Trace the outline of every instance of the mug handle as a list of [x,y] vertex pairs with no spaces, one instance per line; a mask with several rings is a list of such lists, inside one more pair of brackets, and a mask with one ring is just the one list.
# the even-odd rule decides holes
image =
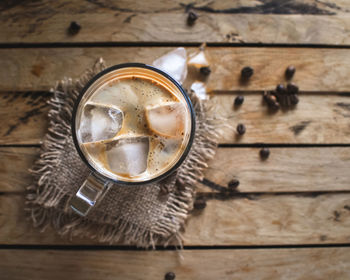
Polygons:
[[81,186],[76,194],[71,198],[70,203],[70,207],[78,214],[82,216],[86,216],[96,203],[103,198],[106,193],[113,183],[100,179],[95,173],[91,173]]

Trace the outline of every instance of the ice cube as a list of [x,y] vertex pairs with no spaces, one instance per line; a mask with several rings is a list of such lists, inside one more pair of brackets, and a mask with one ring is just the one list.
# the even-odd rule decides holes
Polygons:
[[84,147],[84,148],[91,157],[96,159],[100,159],[103,154],[105,153],[106,145],[102,142],[87,142],[89,143],[84,143],[80,146]]
[[139,99],[138,95],[128,82],[123,80],[116,82],[112,85],[103,89],[96,95],[92,97],[92,103],[109,104],[114,104],[118,106],[118,104],[123,104],[123,110],[126,110],[125,106],[132,108],[139,103]]
[[149,149],[149,136],[139,136],[129,137],[125,136],[125,137],[114,140],[106,144],[106,154],[107,162],[111,171],[118,174],[122,175],[126,175],[131,177],[139,175],[147,170],[147,165]]
[[204,100],[208,99],[210,97],[207,94],[205,84],[203,82],[197,81],[191,85],[191,89],[196,95],[199,99]]
[[168,102],[163,104],[145,108],[146,119],[148,124],[149,128],[156,133],[162,136],[171,137],[180,137],[183,135],[185,124],[185,109],[182,103],[178,102]]
[[182,84],[186,78],[187,74],[187,55],[186,50],[182,47],[180,47],[164,55],[157,59],[153,62],[153,66],[157,67],[158,69],[162,70],[167,73],[176,80],[180,83]]
[[162,147],[160,154],[161,153],[160,157],[166,155],[168,155],[167,156],[176,154],[176,151],[180,148],[182,141],[181,139],[177,138],[163,138],[165,139],[161,139]]
[[114,106],[100,104],[94,103],[95,104],[90,103],[85,105],[83,109],[83,113],[80,124],[79,131],[81,137],[82,143],[90,142],[94,142],[108,139],[113,138],[120,130],[122,126],[123,118],[123,114],[121,110]]
[[209,66],[209,63],[206,57],[204,50],[204,48],[199,48],[201,49],[197,52],[191,55],[189,59],[188,64],[189,66],[193,66],[197,68],[206,67],[204,66]]
[[148,170],[152,173],[156,173],[161,167],[165,167],[177,160],[177,156],[182,144],[182,138],[171,138],[163,137],[159,136],[159,137],[153,139],[151,143],[152,151],[152,155],[148,161]]

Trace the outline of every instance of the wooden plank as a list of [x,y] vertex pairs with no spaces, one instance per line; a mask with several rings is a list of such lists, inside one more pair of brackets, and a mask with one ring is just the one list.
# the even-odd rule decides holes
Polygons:
[[[308,192],[331,191],[349,191],[350,187],[349,183],[350,179],[350,175],[348,171],[350,164],[350,152],[349,148],[340,147],[338,148],[270,148],[271,154],[268,160],[261,161],[259,155],[259,148],[219,148],[215,158],[209,163],[209,167],[205,173],[205,178],[210,181],[222,187],[218,189],[202,184],[198,184],[198,192],[213,192],[220,191],[227,186],[228,182],[234,178],[239,179],[240,183],[238,190],[243,193],[282,192]],[[39,148],[7,148],[0,148],[0,192],[23,192],[26,187],[31,184],[32,179],[28,172],[39,153]]]
[[[229,47],[209,47],[207,53],[211,61],[212,72],[208,81],[208,88],[215,91],[227,91],[231,90],[250,91],[259,91],[273,89],[277,83],[284,82],[284,73],[287,66],[291,64],[296,65],[297,71],[294,80],[299,86],[302,91],[321,92],[329,91],[336,92],[350,91],[349,69],[350,59],[350,49],[304,48],[267,48],[239,47],[235,48]],[[167,52],[174,49],[169,47],[109,47],[107,48],[46,48],[20,49],[0,49],[0,54],[3,66],[0,71],[0,91],[43,91],[47,90],[55,85],[55,81],[61,79],[65,76],[77,77],[99,57],[103,57],[109,65],[133,61],[148,63]],[[240,71],[245,65],[250,65],[255,69],[255,73],[248,85],[240,83]],[[189,53],[194,52],[196,48],[188,48]]]
[[118,14],[123,12],[144,13],[152,14],[164,12],[172,12],[181,11],[185,12],[189,8],[210,13],[230,13],[275,14],[323,14],[321,15],[349,13],[350,5],[348,1],[344,0],[326,0],[322,1],[312,0],[296,0],[291,3],[285,3],[270,1],[261,2],[248,0],[232,1],[217,1],[213,2],[205,0],[150,0],[146,3],[141,0],[123,0],[116,2],[104,2],[77,0],[77,1],[62,0],[58,3],[53,3],[48,0],[40,0],[34,4],[30,3],[4,2],[0,2],[0,10],[3,15],[20,15],[25,17],[29,17],[29,13],[34,16],[45,14],[52,16],[58,13],[70,12],[78,14],[93,12],[100,13],[107,13],[113,11]]
[[176,279],[209,279],[312,279],[346,279],[350,277],[349,271],[350,265],[349,261],[350,253],[350,248],[303,248],[299,249],[273,249],[235,250],[231,249],[225,250],[184,250],[180,252],[172,251],[121,251],[81,250],[72,252],[68,250],[2,250],[2,259],[0,266],[4,279],[54,279],[82,279],[86,280],[93,279],[164,279],[164,275],[170,271],[176,273]]
[[[4,22],[5,27],[0,32],[0,43],[46,43],[65,42],[69,43],[132,42],[203,43],[228,43],[239,44],[243,43],[288,44],[315,44],[338,45],[350,45],[350,20],[347,14],[334,16],[308,15],[281,15],[229,14],[212,14],[200,13],[197,23],[192,26],[187,26],[187,14],[182,12],[178,13],[159,13],[150,15],[142,13],[121,13],[116,16],[114,12],[108,13],[92,13],[77,14],[73,13],[57,14],[52,17],[35,17],[13,23],[11,18]],[[75,36],[70,35],[67,30],[72,20],[77,20],[82,27],[81,31]]]
[[262,245],[273,244],[292,245],[297,244],[348,243],[350,239],[349,229],[350,223],[350,212],[348,208],[350,201],[350,193],[342,194],[327,194],[314,197],[306,195],[271,195],[253,196],[249,198],[228,200],[221,201],[217,200],[208,201],[205,210],[197,216],[192,216],[187,225],[184,237],[186,245],[199,245],[203,244],[210,245]]
[[6,148],[0,148],[0,193],[9,192],[23,192],[26,187],[30,185],[32,181],[32,177],[29,172],[29,170],[32,166],[34,162],[37,158],[39,154],[39,148],[14,148],[8,147]]
[[[348,16],[350,6],[343,1],[322,2],[314,0],[308,1],[295,1],[295,3],[248,1],[221,1],[217,2],[199,1],[153,1],[146,5],[142,1],[132,2],[110,3],[78,1],[71,3],[64,1],[59,4],[54,4],[44,1],[35,5],[29,5],[6,7],[2,9],[0,36],[0,43],[16,43],[95,42],[189,42],[196,43],[200,42],[261,43],[314,44],[349,45],[349,35],[350,20]],[[187,10],[190,6],[198,13],[199,18],[194,26],[187,26]],[[82,27],[80,33],[71,36],[67,31],[71,21],[78,21]]]
[[[194,212],[186,224],[184,236],[184,245],[191,246],[210,246],[223,245],[227,246],[242,245],[287,245],[310,244],[339,244],[348,243],[350,239],[349,227],[350,223],[350,193],[340,193],[338,194],[327,194],[315,196],[309,195],[251,195],[227,197],[223,200],[209,199],[206,208],[200,212]],[[0,195],[0,244],[30,244],[34,245],[45,244],[93,244],[92,241],[79,239],[67,240],[59,237],[50,230],[42,234],[25,219],[23,211],[24,204],[22,195]]]
[[[349,108],[350,110],[349,96],[313,94],[299,94],[300,101],[295,109],[287,110],[282,110],[272,113],[264,103],[261,95],[245,95],[245,100],[243,105],[238,109],[233,109],[233,101],[236,95],[225,94],[227,95],[216,96],[212,101],[215,110],[215,114],[228,118],[228,122],[233,128],[225,128],[220,143],[296,143],[312,144],[319,143],[325,144],[350,143]],[[246,132],[242,137],[238,137],[235,129],[238,123],[243,123],[246,127]]]
[[17,93],[13,94],[9,93],[0,93],[0,119],[2,120],[2,124],[0,128],[0,144],[12,143],[15,144],[39,144],[47,130],[48,122],[47,116],[48,112],[48,107],[47,102],[49,94],[44,92],[28,92],[24,93]]
[[24,198],[24,194],[19,195],[17,194],[0,195],[0,244],[51,244],[62,245],[85,244],[98,244],[90,239],[76,237],[73,241],[68,238],[61,238],[51,227],[47,227],[45,231],[33,227],[29,216],[25,211]]
[[[233,109],[233,101],[236,96],[235,94],[218,94],[210,101],[214,109],[212,115],[228,118],[227,124],[232,128],[225,128],[219,142],[228,144],[251,143],[266,143],[327,144],[350,143],[350,130],[349,121],[350,97],[342,95],[308,94],[300,94],[300,102],[295,109],[286,111],[282,110],[272,114],[262,102],[262,94],[245,94],[245,103],[238,109]],[[0,144],[8,145],[15,144],[39,144],[46,132],[48,123],[47,116],[48,107],[46,103],[48,97],[37,97],[38,93],[26,93],[20,94],[0,93],[0,118],[2,122],[0,129]],[[245,123],[247,131],[243,137],[237,137],[235,129],[238,123]]]
[[[205,178],[218,184],[226,187],[228,183],[233,179],[237,179],[241,182],[238,190],[242,192],[292,192],[337,191],[350,190],[350,175],[347,175],[350,164],[350,148],[270,148],[270,157],[264,161],[261,160],[259,154],[260,148],[219,148],[214,159],[209,163],[209,167],[205,173]],[[203,186],[198,190],[202,191],[211,189]]]

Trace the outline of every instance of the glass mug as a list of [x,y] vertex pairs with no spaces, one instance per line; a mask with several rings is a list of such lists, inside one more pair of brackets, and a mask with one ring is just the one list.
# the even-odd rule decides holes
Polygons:
[[128,63],[112,66],[99,73],[89,81],[80,94],[75,104],[72,117],[72,134],[75,146],[80,156],[87,166],[91,169],[91,173],[70,201],[71,208],[77,213],[84,216],[100,201],[114,183],[128,186],[153,183],[165,178],[175,171],[185,159],[191,147],[195,131],[195,113],[191,102],[187,94],[180,84],[166,73],[154,67],[138,63]]

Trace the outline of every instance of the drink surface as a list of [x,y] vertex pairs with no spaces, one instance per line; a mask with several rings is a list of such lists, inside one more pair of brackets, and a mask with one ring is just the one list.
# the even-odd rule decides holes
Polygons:
[[159,79],[153,79],[148,75],[131,75],[108,80],[85,98],[84,102],[81,102],[77,111],[77,137],[81,150],[91,165],[100,173],[111,179],[130,182],[141,182],[155,178],[169,170],[176,164],[185,150],[189,140],[191,129],[191,117],[186,100],[181,92],[170,88]]

